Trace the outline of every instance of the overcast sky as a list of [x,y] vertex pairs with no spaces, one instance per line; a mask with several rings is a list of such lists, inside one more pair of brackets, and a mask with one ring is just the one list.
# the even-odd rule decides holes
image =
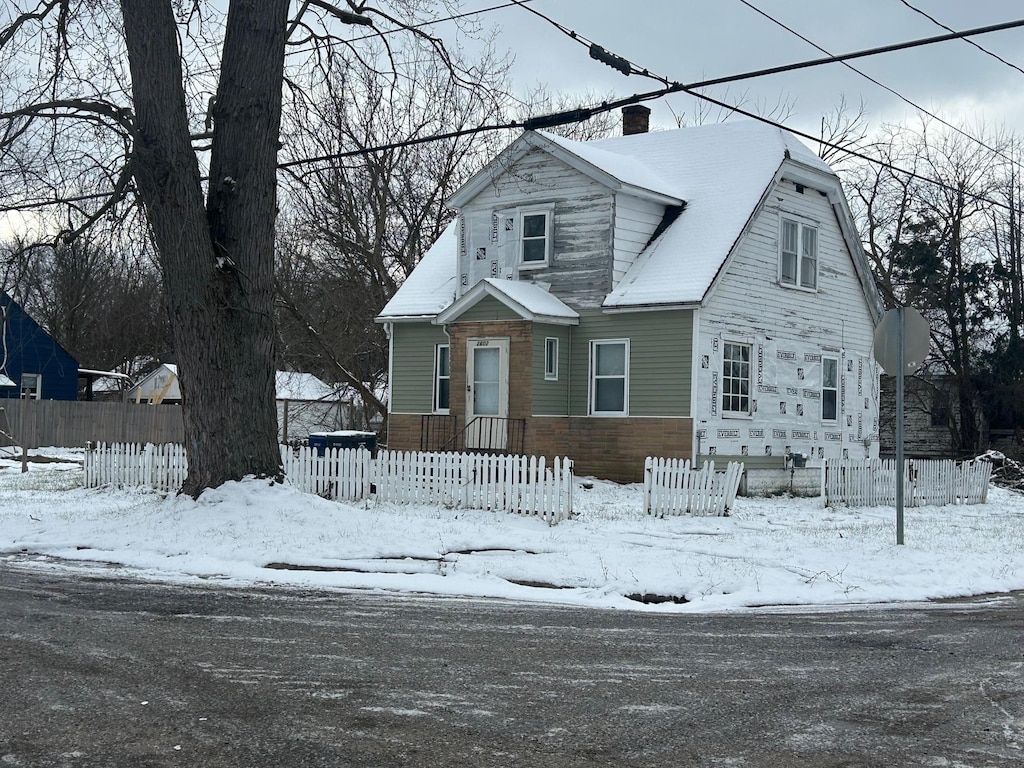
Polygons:
[[[580,35],[650,71],[686,83],[823,57],[823,53],[737,0],[534,0],[528,5]],[[957,40],[856,60],[852,65],[921,106],[953,123],[984,121],[987,126],[1024,133],[1024,74],[962,41]],[[513,51],[517,60],[513,72],[517,89],[524,93],[531,84],[545,83],[555,92],[611,91],[619,97],[658,88],[657,82],[633,75],[627,77],[589,57],[587,49],[542,19],[518,6],[485,13],[480,17],[499,27],[498,46]],[[947,33],[899,0],[747,0],[751,4],[835,55]],[[748,108],[758,104],[774,105],[782,96],[795,106],[786,124],[815,133],[822,114],[832,110],[843,95],[855,106],[863,99],[874,127],[883,121],[902,121],[917,110],[839,63],[805,70],[763,77],[729,86],[728,96],[734,100],[746,99]],[[1017,0],[906,0],[956,31],[1024,18],[1024,4]],[[1024,68],[1024,31],[1024,27],[971,38],[1016,66]],[[673,111],[693,122],[694,100],[683,94],[649,102],[654,125],[674,128]],[[498,0],[465,0],[465,10],[498,5]],[[711,92],[726,101],[723,85]]]

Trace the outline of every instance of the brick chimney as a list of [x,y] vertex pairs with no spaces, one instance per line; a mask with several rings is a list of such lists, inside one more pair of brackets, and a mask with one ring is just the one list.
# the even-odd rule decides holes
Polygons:
[[649,116],[651,111],[648,107],[638,104],[636,105],[629,105],[622,108],[623,123],[622,132],[623,136],[649,132]]

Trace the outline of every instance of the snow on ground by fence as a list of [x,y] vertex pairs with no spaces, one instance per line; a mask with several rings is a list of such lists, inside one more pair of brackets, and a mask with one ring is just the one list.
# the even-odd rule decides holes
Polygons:
[[[904,505],[908,507],[934,505],[985,503],[993,464],[987,461],[974,461],[958,463],[951,460],[905,460],[904,465]],[[871,506],[896,505],[896,460],[867,459],[863,460],[830,459],[825,461],[822,492],[824,505]]]
[[714,462],[707,462],[699,469],[692,468],[689,460],[654,458],[648,457],[645,461],[644,486],[645,512],[659,517],[688,513],[698,515],[726,515],[732,507],[743,472],[743,463],[729,462],[725,470],[716,472]]
[[[538,516],[553,523],[571,516],[573,479],[571,459],[555,458],[549,466],[544,457],[504,456],[452,453],[425,453],[381,452],[373,459],[367,450],[327,448],[321,456],[316,449],[282,446],[282,463],[289,482],[298,489],[332,499],[357,501],[368,498],[399,503],[431,503],[445,506],[485,509]],[[103,485],[143,486],[166,492],[179,490],[187,472],[187,462],[182,445],[143,446],[118,444],[100,445],[86,452],[85,475],[87,488]]]

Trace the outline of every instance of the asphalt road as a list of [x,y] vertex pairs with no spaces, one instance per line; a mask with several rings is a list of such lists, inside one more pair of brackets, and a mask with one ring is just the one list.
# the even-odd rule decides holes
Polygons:
[[149,766],[545,766],[887,766],[1024,766],[1024,598],[913,609],[895,608],[802,614],[774,612],[703,616],[661,615],[527,606],[510,603],[154,584],[90,572],[39,569],[0,559],[0,766],[144,767]]

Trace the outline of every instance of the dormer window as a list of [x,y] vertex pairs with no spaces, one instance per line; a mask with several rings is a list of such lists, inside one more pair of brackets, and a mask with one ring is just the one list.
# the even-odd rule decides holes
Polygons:
[[520,260],[522,266],[545,265],[549,262],[551,245],[550,227],[551,223],[551,210],[523,210],[521,214]]
[[780,251],[780,264],[779,281],[783,285],[812,290],[817,289],[817,264],[818,260],[817,237],[817,228],[789,218],[783,218],[781,222]]

